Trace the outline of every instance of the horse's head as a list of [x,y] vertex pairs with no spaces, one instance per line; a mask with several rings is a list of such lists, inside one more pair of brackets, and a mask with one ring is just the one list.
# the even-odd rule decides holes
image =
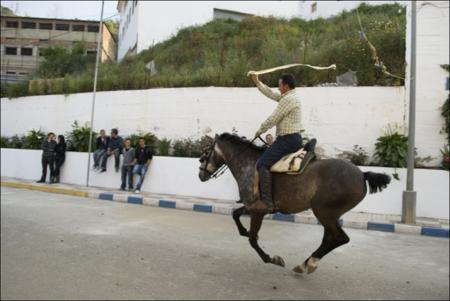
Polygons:
[[218,142],[219,137],[217,134],[214,139],[210,145],[206,147],[201,156],[199,160],[201,164],[199,170],[199,177],[202,182],[204,182],[212,178],[216,177],[225,166],[225,161],[222,152],[219,147],[217,142]]

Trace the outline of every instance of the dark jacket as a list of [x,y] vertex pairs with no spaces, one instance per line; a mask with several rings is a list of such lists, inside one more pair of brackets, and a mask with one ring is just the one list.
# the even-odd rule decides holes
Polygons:
[[146,163],[147,161],[152,159],[153,155],[153,152],[151,148],[147,146],[146,146],[143,148],[142,149],[139,145],[135,150],[135,158],[137,159],[137,163],[138,165],[142,165]]
[[100,149],[107,150],[108,145],[110,140],[110,137],[108,136],[103,137],[105,138],[102,142],[102,137],[100,136],[96,138],[96,150]]
[[56,158],[63,158],[65,157],[66,147],[66,143],[58,143],[55,148],[55,152]]
[[110,137],[108,145],[108,149],[109,147],[111,151],[113,151],[117,149],[119,150],[119,153],[122,153],[123,144],[123,140],[120,136],[116,136],[116,138],[114,138]]
[[53,157],[55,153],[56,143],[53,139],[52,141],[45,140],[42,144],[41,149],[42,147],[43,153],[42,155],[46,157]]

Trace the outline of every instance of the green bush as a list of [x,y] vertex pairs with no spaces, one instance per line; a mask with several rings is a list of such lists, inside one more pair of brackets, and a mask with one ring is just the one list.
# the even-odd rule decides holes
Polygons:
[[338,155],[338,158],[344,159],[349,161],[356,165],[360,166],[364,166],[368,164],[369,163],[368,161],[369,157],[367,151],[366,151],[361,147],[357,145],[354,145],[354,147],[352,151],[345,151],[341,153],[343,154]]
[[171,140],[164,138],[163,139],[159,139],[157,143],[158,145],[158,155],[163,156],[168,156],[170,153]]
[[155,149],[157,142],[157,137],[153,134],[149,132],[145,132],[139,131],[140,132],[130,135],[129,137],[131,140],[131,145],[134,147],[138,147],[139,145],[139,138],[142,137],[144,138],[145,142],[146,145],[152,147],[150,148]]
[[23,148],[23,142],[24,138],[23,136],[13,135],[9,140],[9,147],[12,148],[16,148],[20,149]]
[[450,152],[449,145],[445,145],[443,149],[441,150],[442,156],[442,167],[445,169],[450,171]]
[[200,157],[204,150],[211,144],[212,138],[208,136],[203,136],[200,140],[184,139],[175,140],[173,144],[173,156],[180,157]]
[[377,143],[375,145],[375,154],[376,164],[380,166],[391,167],[405,167],[407,162],[408,138],[404,135],[393,131],[390,126],[384,136],[382,136],[377,139]]
[[0,148],[10,148],[10,144],[9,140],[11,140],[7,137],[3,136],[1,136],[0,144]]
[[40,130],[42,129],[36,130],[32,129],[27,135],[23,137],[23,143],[22,147],[26,149],[41,149],[42,144],[45,139],[46,139],[47,133],[46,133]]
[[[68,132],[66,136],[67,136],[67,149],[70,151],[87,152],[89,148],[89,142],[90,128],[87,122],[84,126],[80,126],[75,120],[72,126],[72,131]],[[97,133],[93,131],[92,136],[92,150],[95,146],[95,141]]]

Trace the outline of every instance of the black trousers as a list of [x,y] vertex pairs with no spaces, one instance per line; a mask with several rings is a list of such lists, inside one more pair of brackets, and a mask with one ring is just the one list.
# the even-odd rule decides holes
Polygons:
[[42,173],[41,180],[44,181],[46,180],[47,172],[47,165],[50,169],[50,178],[51,180],[54,176],[55,175],[54,170],[54,156],[42,156],[42,161],[41,159],[42,167]]
[[54,164],[54,176],[59,177],[60,175],[60,171],[61,167],[63,164],[65,160],[65,156],[61,157],[55,157]]
[[121,188],[124,189],[126,188],[126,181],[128,177],[128,187],[129,189],[133,189],[133,166],[131,165],[122,165],[121,176],[122,183],[121,184]]

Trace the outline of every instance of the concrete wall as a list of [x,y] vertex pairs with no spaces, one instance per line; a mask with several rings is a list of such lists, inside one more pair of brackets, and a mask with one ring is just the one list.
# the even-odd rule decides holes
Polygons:
[[[264,96],[255,88],[210,88],[178,88],[101,92],[96,95],[94,130],[118,127],[121,135],[125,136],[138,130],[151,131],[161,138],[197,138],[203,135],[235,131],[250,138],[265,118],[270,114],[277,104]],[[403,87],[315,87],[297,89],[302,102],[303,126],[306,130],[306,134],[317,138],[319,147],[323,148],[326,155],[333,156],[344,150],[351,150],[356,143],[372,153],[377,138],[383,134],[385,126],[389,124],[399,124],[401,132],[405,130],[405,96]],[[34,128],[63,133],[69,131],[74,120],[84,123],[90,120],[91,93],[81,93],[67,96],[61,95],[35,96],[13,99],[1,99],[1,127],[3,136],[25,133]],[[443,126],[443,119],[437,114],[426,114],[418,119],[417,149],[420,156],[432,156],[436,159],[429,164],[440,165],[439,147],[445,142],[445,135],[439,133],[438,129]],[[438,111],[437,103],[430,102],[428,111]]]
[[[201,182],[198,177],[199,161],[192,158],[155,157],[148,172],[142,190],[150,192],[184,195],[227,200],[231,202],[238,199],[237,183],[228,171],[219,179],[206,182]],[[417,192],[417,216],[449,219],[449,173],[441,170],[433,170],[415,169],[415,188]],[[41,174],[40,160],[42,151],[33,150],[1,149],[1,175],[33,180],[39,178]],[[402,192],[405,188],[406,169],[398,169],[401,181],[394,180],[383,193],[370,194],[352,211],[360,211],[373,213],[394,214],[401,214]],[[87,153],[79,153],[69,152],[65,163],[62,169],[61,181],[65,183],[84,185],[86,178]],[[120,174],[115,172],[113,167],[114,161],[111,157],[108,161],[108,172],[99,174],[91,171],[90,185],[99,187],[116,188],[120,187]],[[364,171],[384,172],[389,174],[393,174],[393,169],[376,167],[360,167]]]

